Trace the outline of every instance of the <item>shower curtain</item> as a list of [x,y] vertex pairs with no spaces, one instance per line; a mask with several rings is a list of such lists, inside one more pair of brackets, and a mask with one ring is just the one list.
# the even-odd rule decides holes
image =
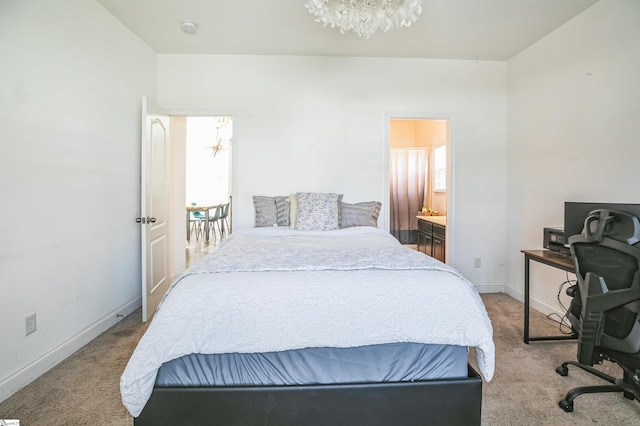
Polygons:
[[417,244],[417,217],[424,203],[427,185],[428,167],[428,154],[426,149],[391,149],[390,154],[390,232],[403,244]]

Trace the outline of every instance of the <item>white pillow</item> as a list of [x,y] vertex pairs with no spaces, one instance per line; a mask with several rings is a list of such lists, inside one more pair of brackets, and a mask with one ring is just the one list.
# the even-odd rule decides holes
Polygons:
[[308,193],[298,192],[296,195],[298,202],[295,229],[305,231],[326,231],[339,229],[340,219],[340,205],[342,198],[342,194],[328,193]]
[[296,194],[292,194],[289,198],[290,208],[290,229],[294,230],[295,228],[297,216],[298,202],[297,196]]

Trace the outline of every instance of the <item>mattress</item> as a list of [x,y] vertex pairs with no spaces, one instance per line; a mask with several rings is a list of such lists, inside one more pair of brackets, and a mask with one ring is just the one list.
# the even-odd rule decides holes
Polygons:
[[[186,272],[171,285],[127,365],[120,381],[123,404],[134,417],[139,415],[151,394],[163,365],[193,354],[221,355],[228,354],[254,354],[246,358],[230,355],[231,362],[254,363],[256,358],[264,360],[264,353],[285,353],[310,348],[350,349],[368,346],[401,343],[450,346],[473,347],[478,366],[485,380],[491,380],[494,370],[495,348],[493,343],[491,322],[476,288],[455,269],[419,252],[403,247],[388,233],[373,227],[355,227],[334,231],[293,231],[287,228],[259,228],[240,230],[227,237],[215,251]],[[205,362],[196,355],[195,364]]]
[[393,343],[393,344],[371,345],[353,348],[309,348],[277,352],[255,353],[190,354],[165,363],[159,368],[155,386],[165,387],[174,386],[248,386],[293,385],[416,381],[467,377],[468,348],[462,346],[407,343]]

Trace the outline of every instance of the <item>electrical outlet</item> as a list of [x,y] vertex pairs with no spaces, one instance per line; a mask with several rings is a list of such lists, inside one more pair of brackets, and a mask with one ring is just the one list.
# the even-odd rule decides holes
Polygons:
[[479,257],[475,257],[474,260],[474,268],[480,268],[481,266],[481,258]]
[[25,336],[29,336],[28,335],[33,333],[37,330],[36,313],[34,313],[25,317]]

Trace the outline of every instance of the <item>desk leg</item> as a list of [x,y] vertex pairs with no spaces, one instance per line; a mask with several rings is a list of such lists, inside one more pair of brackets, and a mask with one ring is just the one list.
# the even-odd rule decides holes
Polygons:
[[187,242],[190,242],[190,213],[187,209],[186,214],[186,238]]
[[530,264],[529,257],[525,255],[524,276],[524,292],[525,290],[524,299],[524,343],[529,345],[529,313],[530,305],[529,307],[530,289],[530,278],[529,280],[530,272]]
[[209,212],[207,209],[206,214],[205,223],[205,227],[206,241],[209,242]]
[[524,343],[528,344],[532,341],[566,340],[574,340],[578,337],[574,334],[552,336],[539,336],[531,337],[530,333],[530,260],[531,258],[525,254],[524,286],[524,327],[523,331],[524,337]]

